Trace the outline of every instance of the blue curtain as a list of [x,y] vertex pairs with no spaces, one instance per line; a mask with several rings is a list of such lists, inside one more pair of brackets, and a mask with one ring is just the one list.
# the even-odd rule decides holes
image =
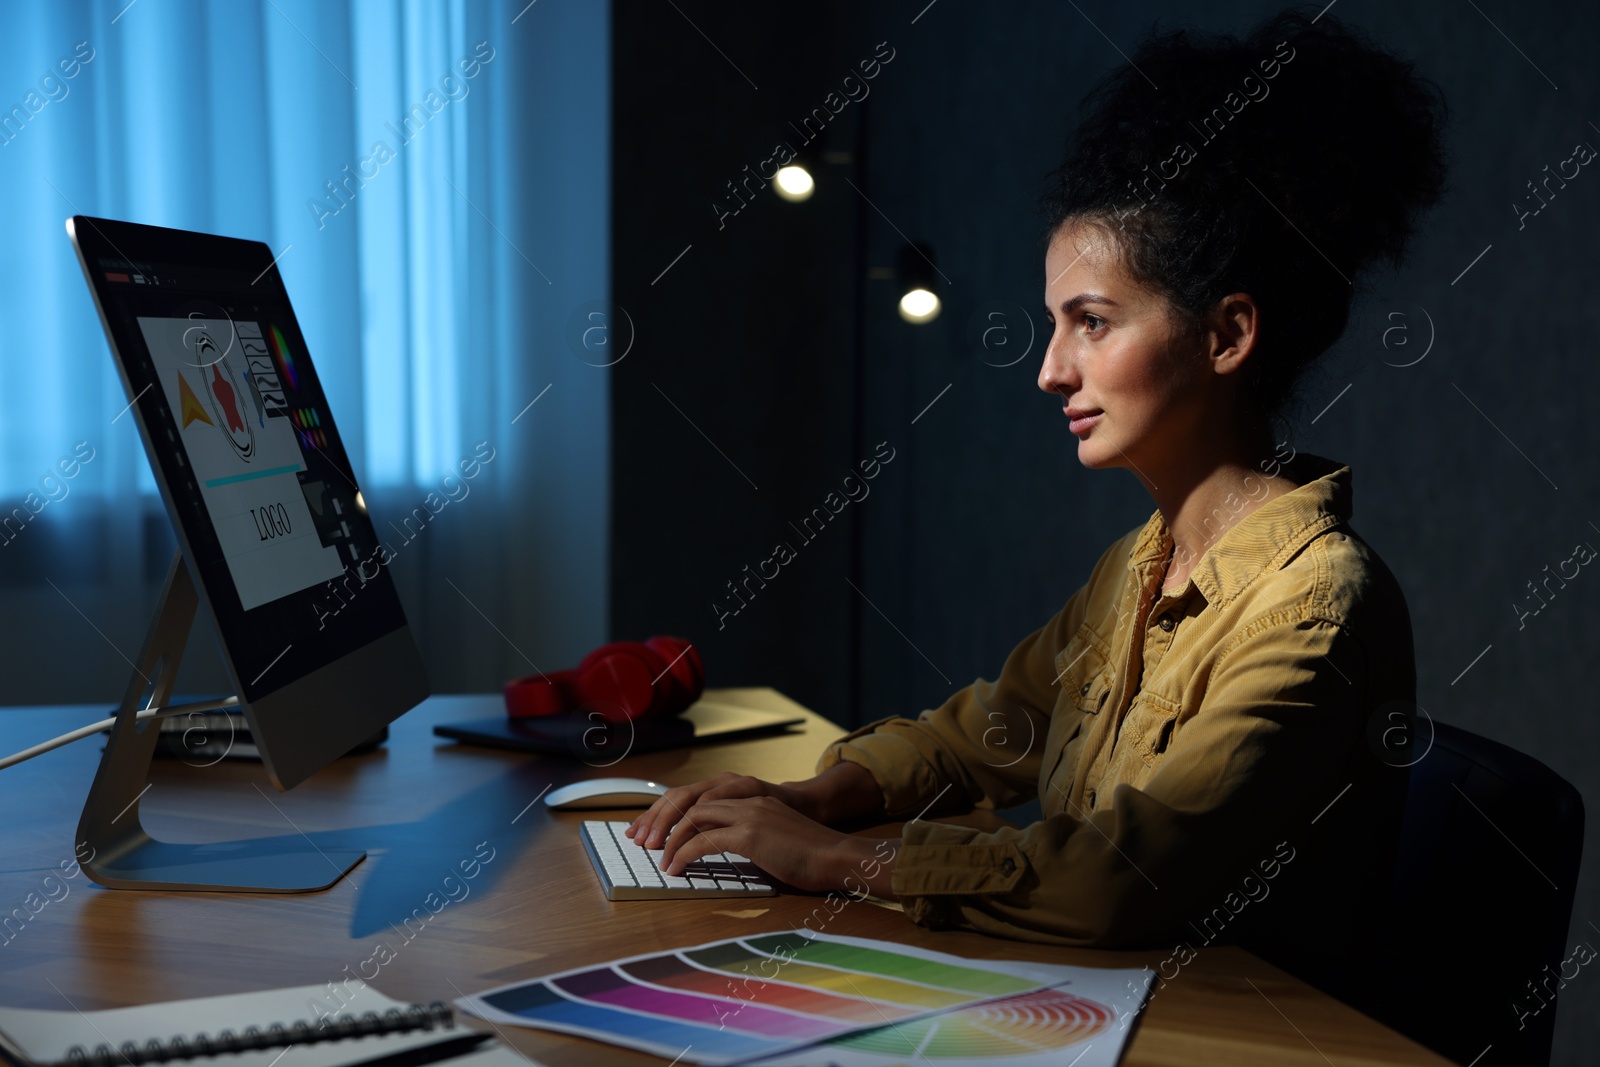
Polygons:
[[[173,540],[94,310],[62,225],[75,213],[265,240],[273,249],[379,529],[420,505],[484,441],[495,457],[469,489],[396,553],[393,569],[437,689],[491,689],[507,676],[568,662],[605,637],[609,372],[580,359],[566,340],[571,317],[608,296],[609,5],[443,0],[109,0],[13,6],[0,42],[0,233],[0,397],[0,609],[5,610],[7,703],[114,697],[140,640]],[[215,656],[192,645],[182,684],[192,689],[221,687]]]

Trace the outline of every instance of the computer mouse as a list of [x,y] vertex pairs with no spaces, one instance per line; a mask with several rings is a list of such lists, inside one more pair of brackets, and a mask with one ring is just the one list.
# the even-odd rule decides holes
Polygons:
[[544,801],[548,808],[565,810],[588,809],[646,808],[671,787],[643,779],[611,777],[593,779],[572,783],[552,790],[546,794]]

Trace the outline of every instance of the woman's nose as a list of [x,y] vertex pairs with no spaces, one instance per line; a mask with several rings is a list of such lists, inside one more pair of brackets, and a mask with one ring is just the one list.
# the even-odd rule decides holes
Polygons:
[[1038,380],[1038,385],[1041,390],[1048,392],[1061,392],[1064,396],[1075,384],[1075,372],[1061,345],[1053,337],[1047,345]]

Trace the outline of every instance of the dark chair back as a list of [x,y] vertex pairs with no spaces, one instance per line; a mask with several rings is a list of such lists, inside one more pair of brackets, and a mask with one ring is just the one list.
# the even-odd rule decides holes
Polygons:
[[[1567,938],[1582,849],[1584,810],[1578,790],[1539,761],[1499,743],[1444,723],[1434,723],[1432,744],[1412,767],[1402,836],[1389,903],[1371,964],[1377,978],[1355,1006],[1461,1065],[1548,1067],[1558,993],[1589,953],[1573,957]],[[1428,744],[1428,723],[1418,724],[1417,752]]]

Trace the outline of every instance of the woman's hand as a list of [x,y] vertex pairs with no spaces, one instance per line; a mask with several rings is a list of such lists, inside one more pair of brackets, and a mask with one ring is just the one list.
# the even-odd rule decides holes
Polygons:
[[700,801],[764,797],[771,797],[816,822],[825,824],[882,811],[885,797],[870,772],[860,765],[846,760],[807,780],[774,784],[751,776],[726,773],[690,785],[671,789],[632,822],[625,833],[636,843],[650,849],[660,848],[685,812]]
[[813,820],[817,817],[816,809],[810,797],[795,785],[772,783],[751,776],[723,773],[712,778],[671,789],[634,820],[625,832],[636,843],[648,849],[659,849],[685,812],[703,800],[769,797]]
[[870,894],[893,900],[890,881],[899,842],[860,838],[827,828],[772,795],[721,799],[701,799],[686,811],[665,842],[662,866],[663,873],[680,877],[690,863],[710,853],[731,852],[748,858],[770,875],[796,888],[809,891],[842,890],[857,895]]

